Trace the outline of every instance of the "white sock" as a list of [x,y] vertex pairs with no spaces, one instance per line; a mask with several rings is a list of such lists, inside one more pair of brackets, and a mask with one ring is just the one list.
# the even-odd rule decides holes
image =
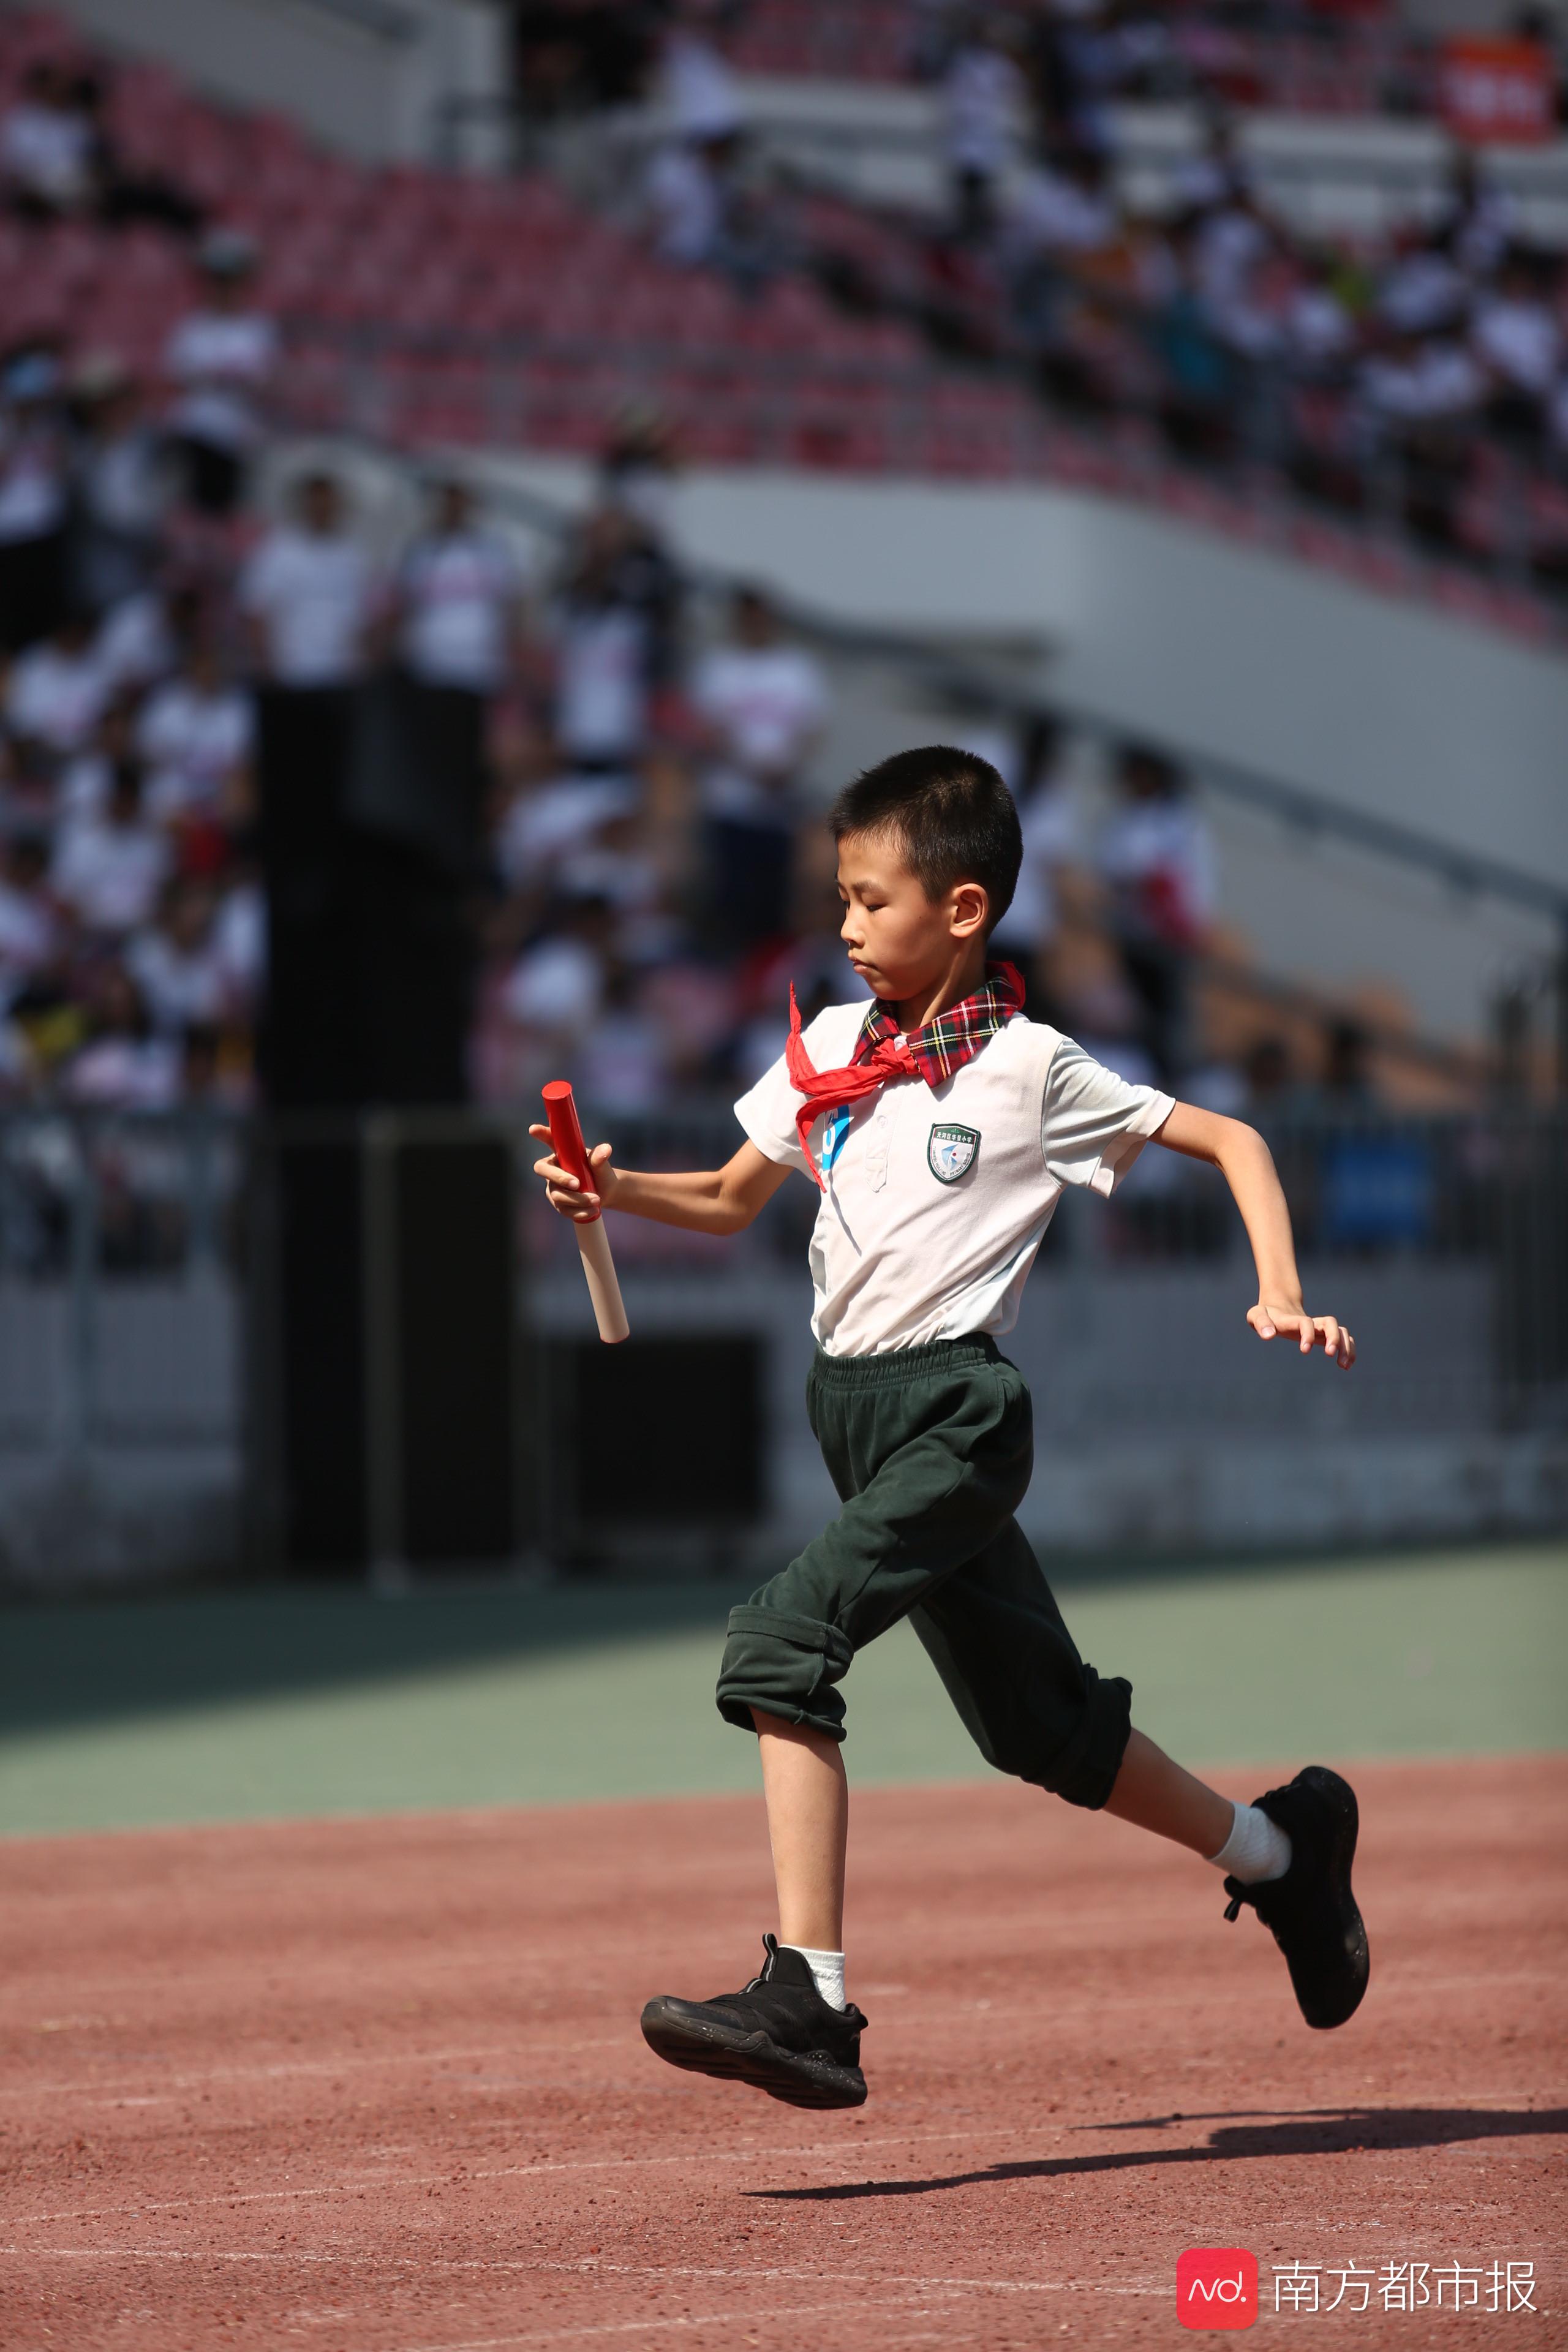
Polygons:
[[845,1954],[800,1947],[782,1947],[798,1951],[809,1966],[820,1996],[825,2002],[842,2011],[847,2006],[845,1989]]
[[1268,1815],[1255,1806],[1235,1803],[1232,1831],[1222,1848],[1209,1858],[1213,1864],[1246,1885],[1283,1877],[1292,1859],[1289,1837]]

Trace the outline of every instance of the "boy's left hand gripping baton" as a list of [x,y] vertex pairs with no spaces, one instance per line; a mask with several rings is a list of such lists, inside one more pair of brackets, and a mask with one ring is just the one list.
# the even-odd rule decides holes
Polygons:
[[[600,1210],[595,1209],[591,1217],[574,1225],[601,1340],[613,1345],[629,1337],[629,1327]],[[570,1083],[559,1080],[545,1085],[542,1090],[553,1155],[558,1164],[586,1191],[594,1190],[594,1180]]]

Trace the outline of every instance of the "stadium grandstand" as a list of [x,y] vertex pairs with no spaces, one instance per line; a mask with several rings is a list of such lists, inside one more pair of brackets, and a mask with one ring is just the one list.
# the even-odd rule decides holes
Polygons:
[[[5,838],[0,895],[0,1238],[10,1276],[48,1288],[80,1343],[47,1399],[14,1366],[13,1451],[26,1459],[148,1427],[147,1454],[195,1443],[232,1504],[244,1139],[258,1113],[469,1105],[511,1121],[565,1070],[597,1112],[659,1151],[723,1136],[725,1104],[774,1054],[788,981],[818,1003],[842,982],[819,812],[847,764],[937,731],[996,758],[1025,812],[1026,878],[1003,935],[1038,1009],[1120,1070],[1274,1122],[1313,1246],[1494,1265],[1486,1119],[1529,1117],[1562,1086],[1567,882],[1533,782],[1497,824],[1445,824],[1436,783],[1361,807],[1261,712],[1250,758],[1106,691],[1076,695],[1026,596],[966,628],[962,587],[923,631],[900,603],[835,596],[836,552],[792,572],[784,520],[837,495],[845,541],[874,532],[868,497],[1063,495],[1272,562],[1289,594],[1374,593],[1378,609],[1450,625],[1489,679],[1527,658],[1542,732],[1568,618],[1568,188],[1553,32],[1532,19],[1505,48],[1532,141],[1466,136],[1461,53],[1392,7],[956,6],[763,0],[736,8],[511,7],[491,87],[434,91],[411,138],[335,140],[305,98],[288,110],[102,10],[0,9],[0,781]],[[1223,1255],[1202,1188],[1147,1179],[1107,1220],[1113,1260],[1194,1265]],[[1321,953],[1282,900],[1326,842],[1388,957]],[[108,1276],[182,1288],[187,1340],[114,1370]],[[1492,1370],[1529,1419],[1562,1372],[1536,1301]],[[416,11],[335,0],[323,17],[388,50],[415,45]],[[627,1254],[699,1285],[703,1254],[653,1234]],[[682,530],[694,484],[733,500],[705,549]],[[1384,1398],[1389,1430],[1415,1425],[1421,1341]],[[1387,692],[1442,702],[1430,654],[1411,650]],[[1452,907],[1501,910],[1492,943],[1460,942]],[[1445,1390],[1443,1425],[1493,1408]],[[547,1279],[561,1234],[527,1234]],[[1364,1136],[1324,1159],[1323,1123]]]
[[[542,116],[516,102],[542,167],[500,181],[416,167],[374,171],[323,151],[277,114],[219,110],[154,64],[119,67],[95,102],[121,175],[112,236],[76,208],[26,196],[0,251],[10,338],[58,341],[87,317],[100,343],[154,372],[188,297],[188,264],[169,217],[212,219],[255,244],[255,298],[278,320],[289,358],[273,394],[279,424],[367,431],[399,443],[596,449],[631,391],[675,416],[689,460],[1083,482],[1416,593],[1435,593],[1528,634],[1556,629],[1555,585],[1568,571],[1568,395],[1563,389],[1558,245],[1568,219],[1568,180],[1512,193],[1504,179],[1435,166],[1429,142],[1386,164],[1401,202],[1335,231],[1271,176],[1302,164],[1213,110],[1250,82],[1222,61],[1247,38],[1180,11],[1163,32],[1121,26],[1124,57],[1100,55],[1069,18],[1052,44],[937,47],[938,12],[782,7],[742,18],[732,47],[761,80],[745,80],[694,37],[649,98],[601,109],[598,154],[584,78],[557,60]],[[935,96],[911,132],[951,158],[935,209],[855,199],[770,128],[763,58],[794,57],[793,73],[869,72],[833,59],[836,23],[853,27],[854,54],[909,77],[921,48],[903,16],[921,32]],[[1260,51],[1323,56],[1408,121],[1435,89],[1433,63],[1372,15],[1345,39],[1257,37]],[[62,50],[60,27],[26,16],[0,26],[6,88]],[[1184,109],[1206,128],[1151,151],[1149,124]],[[1311,81],[1280,67],[1280,107],[1312,106]],[[1367,160],[1331,156],[1319,173],[1365,177]],[[851,125],[851,145],[875,145],[876,125]],[[158,174],[177,155],[179,193]]]

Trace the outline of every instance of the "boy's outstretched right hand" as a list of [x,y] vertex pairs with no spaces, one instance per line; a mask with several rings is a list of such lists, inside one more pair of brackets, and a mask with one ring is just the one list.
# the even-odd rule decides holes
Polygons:
[[[545,1181],[549,1203],[557,1213],[579,1222],[590,1221],[595,1211],[612,1204],[618,1176],[611,1162],[612,1146],[608,1142],[595,1145],[589,1153],[589,1164],[598,1189],[588,1192],[581,1190],[576,1179],[561,1167],[554,1158],[548,1155],[534,1163],[534,1172]],[[530,1135],[548,1145],[552,1139],[548,1125],[531,1124],[529,1129]]]

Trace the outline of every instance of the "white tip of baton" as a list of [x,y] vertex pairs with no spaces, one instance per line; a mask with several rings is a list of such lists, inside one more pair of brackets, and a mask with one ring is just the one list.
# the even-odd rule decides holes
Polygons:
[[574,1225],[600,1339],[607,1344],[617,1344],[629,1338],[628,1323],[603,1217]]

